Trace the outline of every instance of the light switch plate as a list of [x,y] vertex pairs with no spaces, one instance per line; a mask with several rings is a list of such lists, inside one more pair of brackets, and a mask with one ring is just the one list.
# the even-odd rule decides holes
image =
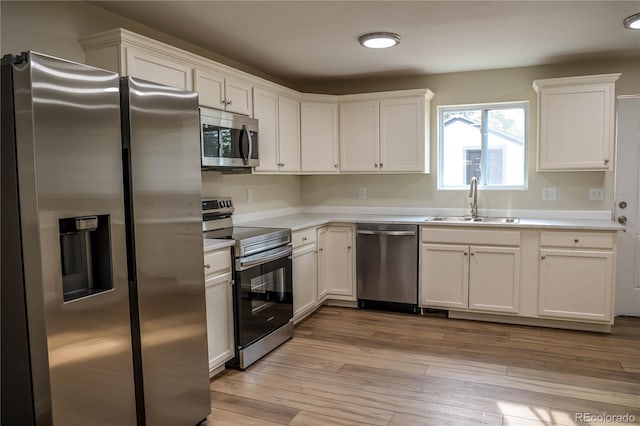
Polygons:
[[589,200],[592,201],[602,201],[604,198],[604,193],[603,188],[589,188]]
[[546,201],[555,201],[557,197],[557,192],[555,187],[550,187],[552,188],[543,188],[542,200]]
[[358,189],[358,199],[366,199],[367,195],[367,188],[365,187],[361,187],[359,188]]

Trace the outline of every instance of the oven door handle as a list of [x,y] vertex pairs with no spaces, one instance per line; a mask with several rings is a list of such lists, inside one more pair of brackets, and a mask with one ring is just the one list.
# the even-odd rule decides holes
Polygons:
[[286,257],[292,254],[292,246],[286,246],[280,249],[254,255],[241,259],[237,259],[236,270],[241,271],[251,268],[255,266],[267,263],[271,261]]

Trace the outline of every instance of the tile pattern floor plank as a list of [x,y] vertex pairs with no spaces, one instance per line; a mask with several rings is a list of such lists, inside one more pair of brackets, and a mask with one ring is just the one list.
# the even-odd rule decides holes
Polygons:
[[611,334],[605,334],[459,320],[324,306],[296,327],[294,337],[245,371],[226,371],[211,381],[212,413],[204,425],[309,425],[473,425],[478,424],[523,426],[544,425],[575,426],[577,413],[634,415],[636,423],[640,425],[640,318],[617,318]]

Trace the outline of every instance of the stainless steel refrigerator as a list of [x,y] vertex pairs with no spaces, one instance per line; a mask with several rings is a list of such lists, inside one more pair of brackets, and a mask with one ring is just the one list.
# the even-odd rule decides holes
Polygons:
[[199,121],[197,94],[118,75],[114,73],[32,52],[2,58],[2,263],[1,267],[2,425],[196,425],[210,414],[204,285],[202,257]]

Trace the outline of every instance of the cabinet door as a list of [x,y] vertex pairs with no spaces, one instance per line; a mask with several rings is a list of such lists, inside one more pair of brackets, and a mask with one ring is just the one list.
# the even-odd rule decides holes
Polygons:
[[469,294],[469,308],[477,310],[517,313],[519,309],[520,257],[520,248],[506,248],[470,246]]
[[593,251],[540,249],[540,267],[538,313],[542,316],[577,319],[581,319],[610,322],[613,285],[613,251]]
[[226,109],[227,111],[251,116],[253,112],[252,91],[252,86],[244,81],[238,80],[231,78],[225,78],[225,91]]
[[609,170],[612,164],[611,160],[614,118],[613,114],[614,102],[614,91],[613,84],[598,84],[565,88],[567,87],[550,88],[541,90],[539,98],[539,170],[578,170],[582,169],[599,170]]
[[344,226],[328,226],[320,229],[318,236],[318,283],[319,301],[328,296],[343,296],[349,299],[354,299],[353,260],[353,231],[352,227]]
[[195,69],[194,72],[194,89],[199,95],[199,104],[203,106],[219,109],[225,109],[224,86],[224,75],[214,72]]
[[323,103],[301,102],[301,172],[326,173],[338,173],[338,108],[336,104]]
[[409,97],[403,98],[381,100],[380,105],[380,172],[425,172],[425,114],[424,110],[425,102],[425,97]]
[[293,279],[293,314],[295,320],[309,311],[317,305],[317,260],[315,244],[310,244],[294,250],[292,257]]
[[445,307],[467,309],[468,305],[469,247],[465,245],[422,244],[421,249],[421,307]]
[[340,171],[379,171],[379,101],[366,101],[340,104]]
[[300,168],[300,103],[296,100],[279,95],[278,100],[278,134],[279,138],[278,143],[278,156],[280,164],[280,171],[289,172],[298,172]]
[[223,274],[213,276],[206,279],[205,283],[206,305],[207,330],[209,361],[209,368],[210,372],[219,367],[234,356],[234,336],[233,313],[233,282],[231,279],[231,274],[227,272]]
[[263,172],[279,171],[278,162],[278,96],[274,93],[258,88],[253,88],[254,102],[254,118],[258,119],[259,133],[259,140],[258,144],[259,150],[260,166],[255,168],[256,171]]
[[154,54],[144,50],[132,47],[126,47],[126,57],[125,74],[138,78],[186,90],[192,90],[192,68],[181,63],[160,55]]

